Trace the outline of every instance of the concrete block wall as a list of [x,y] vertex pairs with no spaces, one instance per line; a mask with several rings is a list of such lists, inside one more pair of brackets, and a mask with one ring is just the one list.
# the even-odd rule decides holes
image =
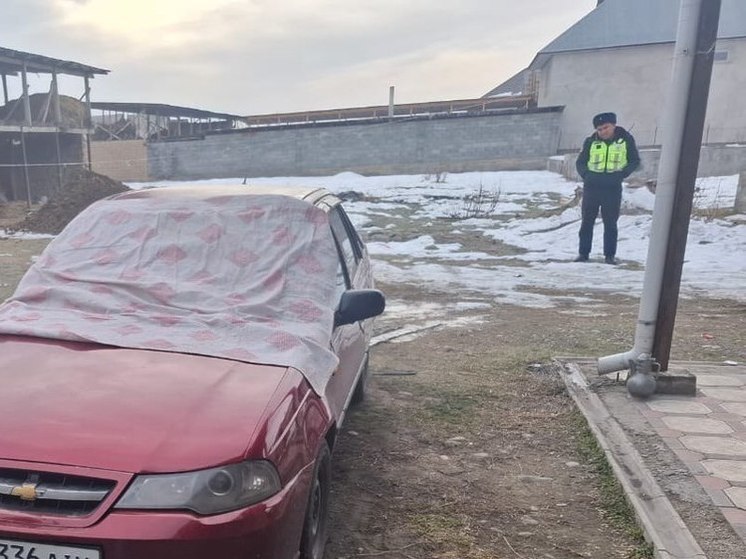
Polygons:
[[92,170],[97,173],[105,175],[115,180],[124,181],[145,181],[149,180],[148,171],[148,150],[144,140],[124,140],[120,141],[103,141],[91,142],[91,158]]
[[505,114],[388,121],[327,126],[319,125],[299,128],[251,129],[222,134],[207,135],[202,139],[148,143],[149,179],[186,180],[204,178],[323,175],[351,171],[367,174],[423,173],[442,171],[456,172],[469,170],[544,169],[547,156],[556,153],[559,137],[559,108]]

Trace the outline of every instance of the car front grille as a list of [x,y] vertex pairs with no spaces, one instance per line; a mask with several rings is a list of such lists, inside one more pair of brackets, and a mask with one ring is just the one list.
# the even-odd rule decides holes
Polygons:
[[8,510],[44,514],[52,514],[68,516],[83,516],[93,512],[115,486],[115,481],[66,475],[60,473],[32,471],[0,468],[0,510]]

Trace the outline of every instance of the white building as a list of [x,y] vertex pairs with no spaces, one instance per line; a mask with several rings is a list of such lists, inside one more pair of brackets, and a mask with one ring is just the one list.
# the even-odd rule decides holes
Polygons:
[[[592,130],[591,117],[598,112],[612,111],[618,114],[619,124],[631,130],[641,146],[659,145],[661,138],[661,118],[670,80],[681,0],[601,0],[598,6],[539,52],[527,69],[489,92],[485,98],[507,93],[534,93],[539,107],[562,106],[560,152],[580,149],[583,140]],[[710,145],[746,142],[746,0],[723,0],[703,142]]]

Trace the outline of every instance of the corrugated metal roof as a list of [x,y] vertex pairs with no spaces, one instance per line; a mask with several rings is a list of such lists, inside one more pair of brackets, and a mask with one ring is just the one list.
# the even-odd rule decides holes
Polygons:
[[[598,49],[675,42],[678,25],[681,0],[606,0],[540,51],[532,66],[542,59],[541,55],[572,51]],[[742,0],[723,0],[722,5],[718,38],[727,38],[746,37],[746,2]]]
[[96,74],[108,74],[109,70],[94,67],[71,61],[67,61],[21,51],[0,47],[0,72],[7,74],[14,74],[21,71],[25,65],[27,71],[35,73],[54,73],[81,76],[92,76]]
[[127,113],[155,115],[165,117],[202,118],[210,118],[230,120],[238,120],[242,118],[241,116],[225,113],[221,113],[198,109],[165,104],[151,103],[121,102],[94,102],[90,104],[92,109],[113,111]]
[[[511,110],[528,108],[532,100],[530,96],[521,95],[492,98],[467,99],[401,104],[394,105],[394,118],[408,118],[427,117],[431,118],[437,115],[480,114],[494,111]],[[243,117],[244,121],[250,126],[296,125],[356,121],[375,121],[388,118],[388,105],[321,110],[302,112],[253,115]]]

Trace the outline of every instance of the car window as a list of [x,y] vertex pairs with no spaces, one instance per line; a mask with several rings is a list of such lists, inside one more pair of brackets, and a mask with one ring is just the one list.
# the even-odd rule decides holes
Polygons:
[[342,206],[337,206],[335,210],[344,224],[351,242],[352,247],[355,254],[355,258],[359,261],[362,257],[363,253],[363,243]]
[[361,252],[357,242],[360,242],[355,235],[354,241],[350,235],[347,225],[348,221],[346,215],[341,213],[341,209],[337,206],[331,210],[329,215],[330,225],[341,256],[340,268],[338,271],[338,284],[340,281],[339,273],[344,277],[344,283],[346,288],[351,287],[351,278],[354,277],[358,262],[361,256]]

